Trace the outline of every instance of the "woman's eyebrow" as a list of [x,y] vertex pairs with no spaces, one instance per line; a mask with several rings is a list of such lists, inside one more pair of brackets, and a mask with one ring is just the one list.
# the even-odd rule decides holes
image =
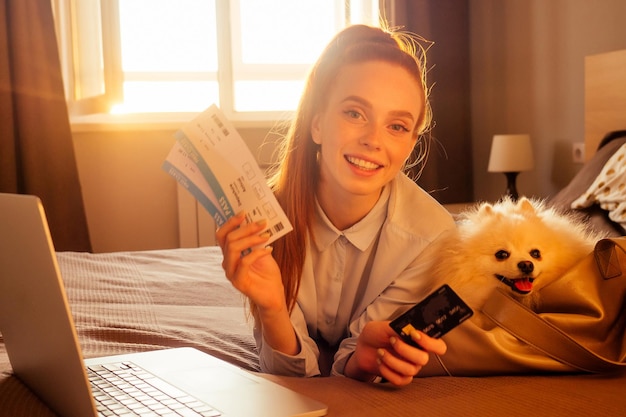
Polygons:
[[[352,101],[356,102],[362,106],[370,109],[374,106],[367,100],[362,97],[353,95],[345,98],[340,102],[344,103]],[[393,110],[389,112],[389,116],[403,118],[408,118],[412,122],[416,119],[411,112],[407,110]]]
[[372,108],[372,106],[370,102],[362,97],[358,96],[352,95],[343,99],[342,102],[346,102],[353,101],[358,103],[364,107],[371,108]]
[[412,121],[414,121],[414,117],[412,113],[408,111],[398,110],[396,111],[391,111],[389,114],[392,116],[402,118],[407,118],[411,120]]
[[[357,103],[369,109],[373,107],[371,103],[367,100],[362,97],[354,95],[352,95],[343,99],[342,102],[348,102],[352,101]],[[400,110],[394,110],[390,112],[389,111],[389,115],[393,117],[406,118],[410,119],[412,121],[416,120],[414,116],[410,111]]]

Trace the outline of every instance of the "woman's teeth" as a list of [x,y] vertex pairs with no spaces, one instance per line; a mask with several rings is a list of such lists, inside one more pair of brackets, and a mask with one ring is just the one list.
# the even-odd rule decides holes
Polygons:
[[360,168],[360,169],[369,170],[374,170],[379,168],[379,165],[375,164],[375,163],[358,158],[349,156],[345,158],[352,164]]

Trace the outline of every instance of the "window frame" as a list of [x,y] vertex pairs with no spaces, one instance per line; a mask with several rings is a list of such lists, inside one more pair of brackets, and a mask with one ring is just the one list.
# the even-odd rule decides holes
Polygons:
[[[122,96],[123,75],[121,65],[118,8],[118,0],[52,0],[52,4],[55,21],[55,27],[68,110],[71,116],[99,113],[108,113],[112,103],[120,100]],[[96,67],[100,66],[98,76],[102,83],[102,91],[98,95],[81,96],[81,91],[89,89],[81,83],[80,71],[83,64],[87,71],[92,71]],[[83,32],[78,37],[77,24],[81,16],[100,14],[99,33]],[[84,62],[81,58],[79,50],[83,42],[99,50],[98,57],[94,57],[101,62]]]

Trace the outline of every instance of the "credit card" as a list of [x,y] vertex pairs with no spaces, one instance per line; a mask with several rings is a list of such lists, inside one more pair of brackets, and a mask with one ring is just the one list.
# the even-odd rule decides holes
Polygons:
[[472,310],[446,283],[409,310],[391,322],[390,325],[406,343],[419,347],[412,339],[410,334],[413,329],[418,330],[434,338],[440,338],[469,318],[474,314]]

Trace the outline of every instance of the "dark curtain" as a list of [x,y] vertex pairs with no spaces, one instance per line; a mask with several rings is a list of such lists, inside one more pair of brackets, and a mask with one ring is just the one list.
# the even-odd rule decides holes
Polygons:
[[432,88],[430,98],[435,125],[432,131],[433,143],[428,161],[417,183],[442,203],[473,202],[473,190],[470,99],[469,10],[468,0],[394,0],[395,18],[392,24],[419,35],[434,43],[427,52],[428,81]]
[[91,248],[64,93],[50,0],[0,0],[0,192],[38,195],[43,202],[56,250],[91,251]]

